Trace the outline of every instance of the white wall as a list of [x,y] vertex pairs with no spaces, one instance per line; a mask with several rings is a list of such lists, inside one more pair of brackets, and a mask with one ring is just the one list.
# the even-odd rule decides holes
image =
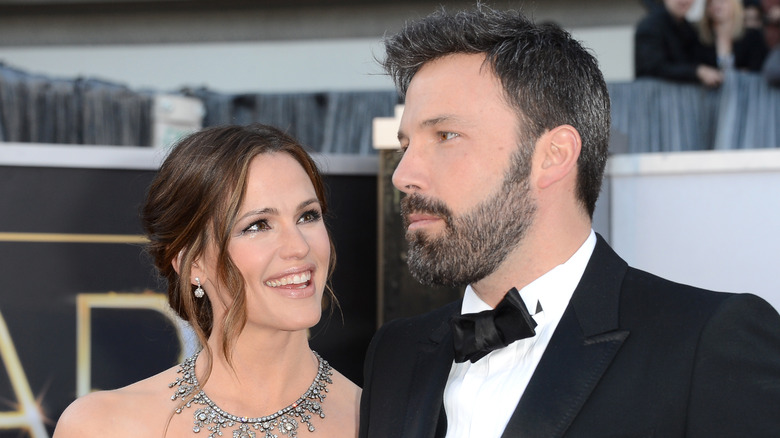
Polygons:
[[350,39],[344,40],[302,41],[250,43],[219,43],[83,46],[0,47],[0,60],[10,66],[30,72],[66,78],[83,77],[94,77],[125,84],[134,89],[174,91],[186,86],[197,88],[203,86],[221,93],[286,92],[393,89],[392,82],[381,73],[381,69],[371,56],[380,48],[378,39]]
[[[17,47],[0,47],[0,60],[7,65],[32,73],[39,73],[63,78],[94,77],[125,84],[134,89],[147,89],[163,91],[175,91],[185,86],[194,87],[204,86],[214,91],[225,93],[260,92],[294,92],[393,89],[393,84],[383,73],[374,58],[382,56],[381,37],[336,40],[264,42],[133,45]],[[608,82],[633,79],[633,28],[628,26],[573,29],[573,35],[594,51]]]
[[611,186],[610,244],[629,264],[675,281],[720,291],[756,293],[780,309],[780,149],[720,152],[702,152],[622,156],[611,157],[608,169]]
[[634,26],[614,26],[608,27],[573,29],[571,32],[573,37],[581,41],[584,46],[591,49],[598,60],[606,81],[610,82],[634,80]]

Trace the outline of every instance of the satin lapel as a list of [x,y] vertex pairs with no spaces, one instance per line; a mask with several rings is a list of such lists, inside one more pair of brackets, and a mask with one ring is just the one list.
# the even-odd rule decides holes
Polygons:
[[408,433],[403,435],[424,438],[434,438],[438,419],[442,409],[443,393],[454,357],[454,353],[452,345],[452,336],[447,317],[438,327],[434,329],[427,341],[423,341],[418,347],[416,362],[412,378],[409,402],[406,413],[406,419],[403,429]]
[[595,387],[629,333],[618,329],[620,284],[627,268],[626,264],[599,236],[596,248],[577,288],[527,388],[501,437],[546,438],[562,437]]

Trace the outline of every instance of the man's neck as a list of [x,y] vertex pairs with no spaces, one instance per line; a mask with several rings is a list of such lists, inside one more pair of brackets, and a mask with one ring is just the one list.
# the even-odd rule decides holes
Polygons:
[[481,300],[492,307],[496,306],[501,300],[509,289],[514,288],[521,289],[557,266],[566,262],[579,249],[591,233],[591,226],[589,222],[587,226],[572,232],[550,236],[537,236],[532,240],[529,235],[510,253],[493,273],[481,280],[471,285],[474,291]]

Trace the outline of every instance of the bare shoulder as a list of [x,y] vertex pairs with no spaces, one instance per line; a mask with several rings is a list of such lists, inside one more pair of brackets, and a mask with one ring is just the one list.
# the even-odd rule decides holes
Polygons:
[[344,397],[348,401],[359,401],[361,390],[362,389],[335,369],[332,369],[333,375],[332,374],[333,385],[333,392],[337,393],[339,397]]
[[176,406],[171,399],[172,390],[167,385],[175,380],[177,366],[154,376],[119,389],[93,392],[77,399],[67,407],[58,420],[54,433],[53,438],[113,436],[118,438],[136,436],[161,436],[172,416]]
[[333,368],[331,377],[333,382],[329,389],[328,394],[323,406],[326,416],[317,427],[317,431],[321,431],[323,437],[356,437],[359,417],[359,406],[361,389],[349,379]]
[[120,404],[121,397],[117,397],[114,391],[101,391],[88,394],[77,399],[71,404],[66,409],[59,418],[54,434],[54,438],[83,437],[97,436],[100,432],[100,422],[107,417],[111,417],[114,406]]

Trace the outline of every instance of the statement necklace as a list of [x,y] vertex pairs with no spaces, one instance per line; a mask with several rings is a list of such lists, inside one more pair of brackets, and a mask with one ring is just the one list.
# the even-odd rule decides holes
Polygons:
[[200,387],[195,372],[195,362],[198,356],[199,351],[181,364],[177,373],[183,374],[169,385],[169,389],[178,386],[170,400],[181,399],[181,405],[174,411],[179,415],[184,407],[189,408],[193,404],[203,405],[194,411],[194,424],[193,431],[197,433],[204,429],[210,431],[209,438],[223,437],[223,428],[235,428],[232,432],[232,438],[256,438],[259,432],[263,438],[278,438],[274,431],[291,438],[297,437],[297,433],[299,422],[305,424],[310,433],[316,430],[311,422],[312,416],[326,417],[321,407],[328,391],[327,385],[331,384],[332,366],[314,351],[319,363],[317,375],[308,389],[300,398],[290,405],[268,416],[253,418],[235,416],[224,411],[211,400]]

